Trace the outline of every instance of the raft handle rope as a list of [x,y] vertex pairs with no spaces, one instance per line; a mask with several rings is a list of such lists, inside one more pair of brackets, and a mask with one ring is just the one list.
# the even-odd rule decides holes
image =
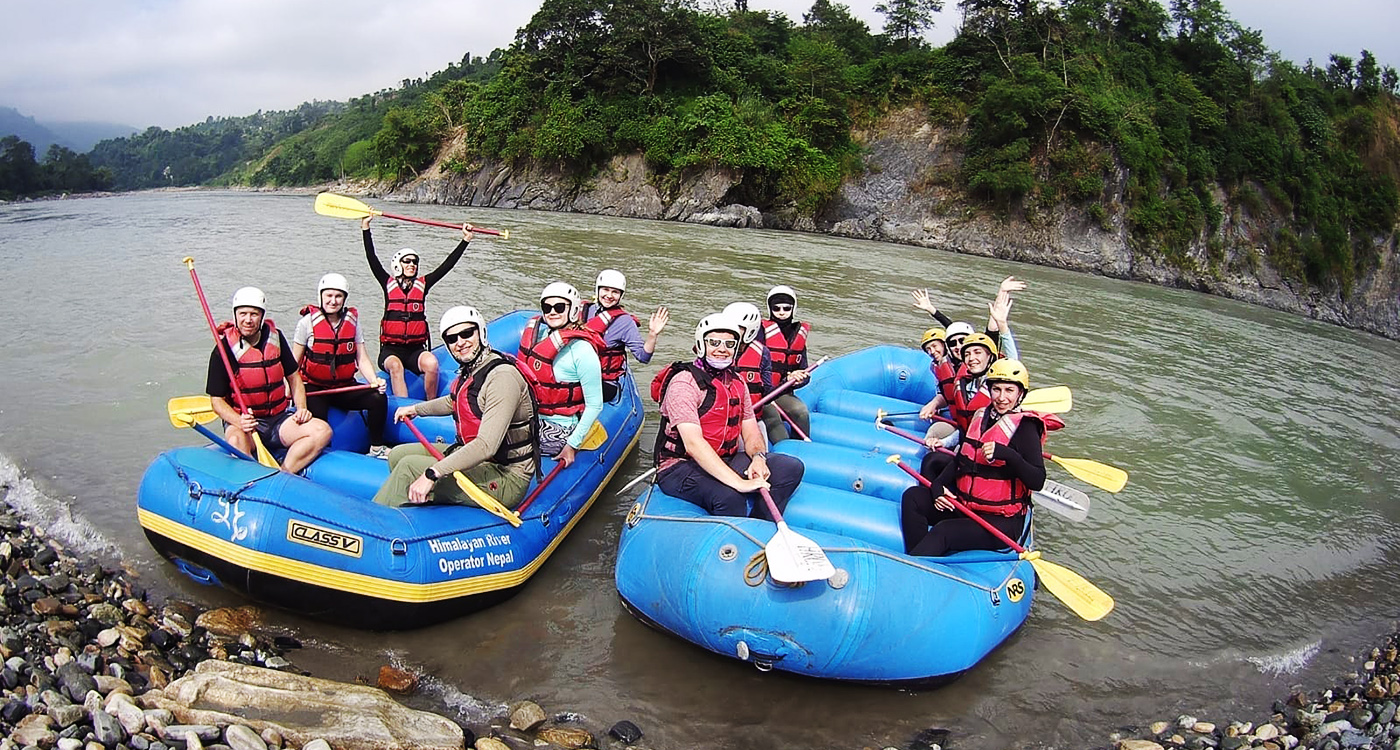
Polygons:
[[[989,586],[972,581],[944,570],[919,563],[909,557],[866,547],[823,547],[823,552],[834,553],[866,554],[882,557],[990,594],[1003,588],[1019,572],[1026,561],[1018,557],[1008,556],[1006,560],[1014,562],[1005,578],[997,586]],[[749,583],[750,568],[762,564],[766,576],[766,557],[763,553],[764,543],[725,517],[712,516],[702,517],[682,517],[655,515],[639,512],[636,521],[645,520],[667,521],[682,523],[714,523],[726,526],[758,547],[758,553],[751,557],[745,571],[745,582],[754,587],[759,583]]]

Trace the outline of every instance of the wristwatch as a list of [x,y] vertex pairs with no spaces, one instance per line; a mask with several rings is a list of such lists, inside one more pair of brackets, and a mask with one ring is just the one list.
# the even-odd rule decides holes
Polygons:
[[424,475],[426,478],[435,483],[442,478],[434,468],[430,466],[425,470]]
[[767,453],[765,451],[761,451],[753,454],[750,459],[762,458],[766,460]]

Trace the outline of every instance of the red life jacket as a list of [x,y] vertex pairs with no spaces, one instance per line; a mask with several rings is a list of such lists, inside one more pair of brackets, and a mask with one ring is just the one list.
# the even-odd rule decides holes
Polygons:
[[[627,350],[625,344],[620,341],[610,345],[605,344],[598,351],[602,374],[603,382],[617,382],[625,368]],[[612,323],[624,316],[630,316],[639,326],[640,320],[620,306],[606,310],[590,302],[585,312],[594,311],[584,324],[584,328],[595,333],[601,340]]]
[[960,431],[966,435],[975,412],[991,404],[991,400],[985,384],[980,384],[970,397],[966,396],[962,386],[965,381],[969,382],[975,377],[968,373],[965,364],[960,364],[952,388],[952,397],[949,401],[951,417],[955,420]]
[[[984,431],[985,408],[979,408],[975,413],[958,449],[958,474],[955,491],[961,501],[972,510],[995,515],[1012,516],[1025,512],[1031,493],[1004,461],[986,459],[981,447],[985,442],[1007,445],[1023,420],[1028,418],[1041,423],[1041,443],[1045,442],[1045,429],[1057,429],[1064,424],[1053,415],[1030,411],[1015,411],[1004,415]],[[1047,423],[1052,420],[1058,424],[1052,428]]]
[[945,356],[942,360],[931,364],[931,368],[936,379],[938,391],[943,396],[946,403],[950,405],[953,403],[956,378],[955,369],[950,358]]
[[602,342],[596,333],[588,330],[569,328],[554,330],[537,342],[535,339],[541,318],[537,316],[530,320],[522,332],[519,348],[519,358],[522,372],[530,383],[538,402],[540,415],[576,416],[585,410],[585,396],[581,383],[559,382],[554,373],[554,360],[569,341],[575,339],[587,340],[596,350],[602,349]]
[[788,373],[799,368],[805,356],[810,323],[800,322],[791,342],[787,340],[777,322],[772,320],[766,320],[763,327],[764,341],[769,350],[772,361],[771,387],[782,383]]
[[345,308],[340,326],[333,326],[320,308],[314,305],[308,305],[301,309],[301,315],[313,314],[311,334],[300,368],[303,378],[308,385],[324,388],[353,385],[357,369],[355,341],[358,324],[357,309],[352,307]]
[[[498,366],[515,364],[515,359],[493,350],[494,358],[487,362],[466,378],[456,377],[450,388],[454,401],[454,415],[459,443],[465,445],[477,437],[483,414],[479,396],[489,374]],[[536,440],[533,418],[523,422],[510,422],[506,434],[491,459],[494,463],[505,465],[533,459],[533,452],[525,449],[534,447]],[[510,442],[510,433],[529,428],[528,436],[516,442]]]
[[[689,372],[705,395],[698,409],[701,429],[706,441],[720,457],[726,459],[736,454],[739,450],[745,400],[743,380],[734,376],[732,366],[715,374],[690,362],[678,361],[663,368],[652,381],[651,397],[660,404],[672,379],[681,372]],[[663,414],[653,454],[657,464],[672,458],[689,459],[682,438],[671,425],[669,419]]]
[[[244,401],[244,405],[254,417],[262,418],[280,414],[288,409],[290,402],[285,382],[286,374],[281,362],[280,336],[272,320],[264,318],[264,342],[261,347],[251,346],[233,362],[234,378]],[[234,322],[226,322],[217,327],[223,337],[222,344],[228,346],[230,352],[235,351],[241,337]]]
[[729,369],[739,375],[746,385],[751,395],[757,397],[762,397],[770,387],[763,379],[761,367],[765,351],[764,345],[755,341],[743,349]]
[[416,277],[407,291],[402,288],[395,277],[386,282],[386,309],[381,322],[380,343],[385,344],[408,346],[420,346],[428,342],[429,332],[425,311],[426,284],[421,277]]

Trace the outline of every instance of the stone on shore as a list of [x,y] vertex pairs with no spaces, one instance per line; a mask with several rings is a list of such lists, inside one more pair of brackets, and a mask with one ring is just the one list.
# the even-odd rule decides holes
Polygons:
[[540,730],[537,734],[539,739],[570,750],[596,747],[596,742],[591,733],[584,729],[569,727],[550,727]]
[[377,686],[385,691],[401,694],[410,694],[416,690],[418,683],[418,676],[408,671],[395,668],[389,665],[382,665],[378,673]]
[[195,621],[195,626],[204,628],[213,635],[236,638],[250,631],[262,623],[262,614],[256,607],[246,605],[238,608],[222,608],[209,610],[199,615]]
[[1116,746],[1116,750],[1163,750],[1163,746],[1153,741],[1134,739],[1123,739],[1118,742]]
[[144,707],[168,709],[179,721],[191,724],[246,724],[259,731],[273,727],[287,743],[298,747],[321,737],[337,750],[458,750],[465,744],[462,730],[453,722],[439,715],[403,707],[381,690],[222,661],[204,661],[191,674],[172,681],[164,690],[147,692],[138,699]]
[[541,725],[547,718],[542,708],[532,701],[523,701],[514,708],[510,715],[510,727],[520,731],[530,731]]

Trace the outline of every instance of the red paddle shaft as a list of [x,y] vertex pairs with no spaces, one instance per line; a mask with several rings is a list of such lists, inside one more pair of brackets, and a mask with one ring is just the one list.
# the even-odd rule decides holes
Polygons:
[[[382,212],[378,212],[382,217],[432,226],[462,230],[462,224],[458,224],[393,214]],[[502,231],[473,226],[467,230],[474,233],[498,236],[504,236],[506,233]]]

